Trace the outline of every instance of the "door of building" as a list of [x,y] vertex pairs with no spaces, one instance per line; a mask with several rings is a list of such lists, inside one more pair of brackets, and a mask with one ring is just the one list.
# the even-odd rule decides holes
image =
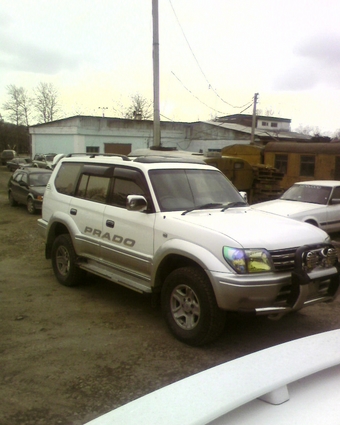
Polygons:
[[110,154],[114,153],[115,154],[128,155],[131,151],[131,144],[129,143],[123,144],[125,143],[105,143],[104,145],[104,149],[105,153]]

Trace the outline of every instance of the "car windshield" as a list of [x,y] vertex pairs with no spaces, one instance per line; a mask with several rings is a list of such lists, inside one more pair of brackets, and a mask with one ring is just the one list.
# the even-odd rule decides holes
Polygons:
[[30,186],[46,186],[49,180],[51,173],[34,173],[29,175],[29,182]]
[[235,206],[246,205],[242,197],[224,176],[220,172],[212,170],[191,170],[177,169],[163,170],[151,170],[149,174],[157,199],[159,205],[162,211],[174,211],[187,210],[188,212],[194,209],[213,208],[227,208],[228,205]]
[[57,155],[53,154],[51,155],[46,155],[45,157],[46,161],[52,162],[54,157]]
[[323,205],[327,204],[331,192],[331,188],[322,186],[314,185],[294,185],[284,193],[280,198],[284,200],[297,201],[309,203],[314,203]]

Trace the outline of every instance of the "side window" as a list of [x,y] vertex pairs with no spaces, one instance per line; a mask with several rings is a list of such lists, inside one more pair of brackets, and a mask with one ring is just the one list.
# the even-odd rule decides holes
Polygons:
[[73,196],[79,174],[83,164],[71,163],[63,163],[60,168],[54,182],[55,184],[56,190],[60,193]]
[[124,208],[126,208],[126,201],[128,195],[141,195],[145,196],[145,192],[135,181],[126,179],[119,178],[115,178],[114,183],[112,201],[112,205]]
[[300,176],[303,176],[314,177],[315,159],[315,157],[313,156],[301,155],[300,162]]
[[332,199],[340,199],[340,187],[335,187],[337,188],[334,188],[332,195]]
[[13,179],[17,182],[20,182],[22,180],[23,174],[24,173],[16,173],[18,174],[14,175]]
[[83,174],[81,177],[78,189],[76,195],[77,197],[93,201],[94,202],[105,203],[107,198],[110,181],[110,177],[90,175]]

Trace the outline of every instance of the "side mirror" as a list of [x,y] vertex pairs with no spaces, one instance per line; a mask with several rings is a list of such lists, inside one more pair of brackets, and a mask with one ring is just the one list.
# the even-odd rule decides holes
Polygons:
[[336,205],[340,204],[340,199],[338,198],[335,198],[331,199],[331,200],[330,204],[332,205]]
[[240,191],[242,192],[239,192],[245,202],[248,203],[247,194],[245,191]]
[[148,206],[147,201],[144,196],[138,195],[128,195],[127,197],[126,206],[127,210],[132,211],[137,211],[141,212],[146,211]]

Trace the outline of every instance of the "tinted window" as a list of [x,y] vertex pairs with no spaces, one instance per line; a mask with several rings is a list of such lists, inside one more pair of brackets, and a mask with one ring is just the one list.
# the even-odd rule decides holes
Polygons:
[[100,176],[96,176],[83,174],[81,177],[77,192],[76,191],[76,196],[85,199],[101,203],[105,203],[107,198],[110,181],[109,177]]
[[69,195],[73,195],[75,190],[76,185],[79,174],[83,164],[71,163],[62,163],[57,175],[55,179],[55,186],[57,191],[61,193]]

